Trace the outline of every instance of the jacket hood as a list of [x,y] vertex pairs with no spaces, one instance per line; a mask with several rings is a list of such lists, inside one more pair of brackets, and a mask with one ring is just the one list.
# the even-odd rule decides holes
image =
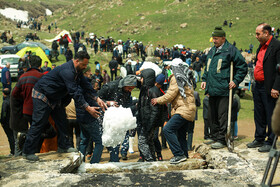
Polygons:
[[145,78],[144,79],[143,82],[143,86],[147,88],[150,88],[154,86],[155,82],[155,71],[152,69],[143,69],[145,70],[141,71],[141,77]]

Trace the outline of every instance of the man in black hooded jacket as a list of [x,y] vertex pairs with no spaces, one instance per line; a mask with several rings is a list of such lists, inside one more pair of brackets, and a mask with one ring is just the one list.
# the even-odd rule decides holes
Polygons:
[[155,85],[155,71],[151,69],[146,69],[141,72],[141,83],[142,85],[140,91],[138,107],[138,146],[140,153],[140,157],[139,162],[144,161],[152,162],[156,160],[154,143],[153,138],[155,129],[158,125],[160,120],[162,122],[162,115],[160,114],[162,110],[162,106],[158,105],[153,106],[151,103],[151,98],[156,98],[162,95],[160,91]]

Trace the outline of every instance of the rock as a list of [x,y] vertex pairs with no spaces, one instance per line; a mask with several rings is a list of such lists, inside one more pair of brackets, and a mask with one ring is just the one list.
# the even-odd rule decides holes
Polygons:
[[141,16],[141,18],[139,19],[144,20],[145,18],[145,16]]
[[238,17],[236,17],[236,20],[240,20],[240,18]]
[[183,28],[186,28],[188,24],[187,23],[183,23],[179,25],[181,26],[179,27]]
[[41,186],[45,186],[52,181],[55,183],[50,183],[55,186],[59,184],[63,184],[66,181],[79,181],[80,176],[63,176],[62,173],[71,173],[77,168],[81,165],[82,158],[80,153],[63,153],[61,154],[54,152],[39,154],[38,155],[40,159],[38,162],[32,162],[25,159],[19,157],[10,159],[0,163],[0,169],[1,167],[0,175],[2,176],[1,183],[2,185],[13,186],[19,186],[29,184],[29,185],[36,184],[40,184]]
[[155,30],[160,30],[162,28],[160,27],[156,27]]
[[171,165],[168,161],[158,162],[147,162],[141,163],[137,162],[133,163],[116,163],[96,164],[92,165],[88,164],[86,164],[85,168],[87,169],[83,170],[79,170],[80,172],[93,173],[118,173],[122,172],[129,173],[153,173],[169,171],[176,170],[188,170],[199,169],[203,168],[204,160],[200,159],[188,159],[187,161],[176,165],[172,164]]

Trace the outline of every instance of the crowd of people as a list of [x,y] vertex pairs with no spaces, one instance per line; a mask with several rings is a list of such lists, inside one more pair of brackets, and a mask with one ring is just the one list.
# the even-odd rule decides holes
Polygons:
[[[197,109],[201,104],[199,94],[195,91],[197,82],[201,81],[201,87],[205,92],[206,96],[203,101],[204,137],[204,143],[210,145],[214,150],[226,147],[227,120],[232,122],[232,136],[237,138],[237,116],[241,105],[237,95],[233,97],[232,117],[228,120],[229,90],[236,90],[247,74],[247,65],[244,58],[238,49],[227,41],[225,31],[220,27],[216,27],[212,33],[214,45],[207,54],[197,51],[193,53],[189,48],[175,46],[171,49],[159,45],[154,49],[152,44],[144,46],[142,42],[128,40],[123,43],[120,39],[116,44],[113,38],[98,38],[93,33],[86,39],[86,44],[81,44],[79,40],[85,37],[85,33],[72,35],[74,42],[74,55],[69,48],[67,38],[61,38],[58,46],[57,41],[53,42],[52,47],[59,54],[65,54],[67,62],[53,69],[48,67],[48,62],[41,68],[42,60],[37,56],[26,56],[23,60],[22,68],[25,68],[15,87],[12,90],[8,64],[2,71],[3,99],[1,122],[8,138],[12,155],[17,156],[21,155],[29,160],[36,161],[40,159],[35,153],[42,152],[42,145],[48,145],[46,140],[57,137],[56,150],[61,153],[80,151],[86,158],[90,158],[90,163],[99,163],[103,153],[102,136],[102,117],[107,108],[112,106],[130,108],[133,114],[137,119],[137,128],[127,131],[125,138],[121,144],[115,147],[107,147],[111,162],[119,162],[119,153],[124,161],[128,158],[126,153],[133,152],[133,140],[136,134],[138,138],[139,162],[163,161],[162,149],[167,147],[167,143],[174,157],[170,159],[170,164],[177,164],[184,161],[188,158],[188,151],[193,149],[192,143],[195,120],[197,120]],[[255,78],[254,91],[254,118],[256,126],[255,140],[251,143],[247,144],[248,148],[260,147],[259,152],[269,152],[275,136],[271,129],[271,117],[280,91],[280,77],[275,68],[279,64],[280,42],[272,36],[272,28],[265,22],[256,27],[256,37],[260,43],[257,53],[254,74]],[[112,52],[112,60],[108,63],[111,77],[96,60],[94,68],[89,67],[89,57],[85,45],[89,45],[97,52]],[[159,75],[154,69],[141,69],[142,64],[149,61],[156,64],[163,69]],[[138,99],[132,99],[131,92],[138,87],[140,91]],[[126,71],[126,76],[118,76],[118,71],[124,67]],[[230,71],[231,63],[234,71],[232,81],[230,81]],[[76,144],[74,143],[73,128],[76,135]],[[158,139],[161,128],[162,142]],[[200,74],[205,66],[204,75]]]

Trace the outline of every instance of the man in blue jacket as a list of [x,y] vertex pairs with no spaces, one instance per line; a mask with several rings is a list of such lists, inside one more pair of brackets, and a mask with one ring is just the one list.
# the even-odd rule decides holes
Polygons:
[[32,124],[28,132],[23,150],[26,159],[34,161],[40,160],[35,154],[38,145],[41,133],[50,115],[51,115],[56,125],[58,132],[58,152],[73,152],[78,150],[72,148],[68,136],[68,125],[66,117],[65,108],[73,98],[76,104],[76,106],[85,110],[91,115],[96,118],[101,114],[96,109],[96,107],[91,107],[85,100],[81,90],[83,90],[90,94],[92,99],[96,101],[101,108],[106,107],[104,102],[98,97],[96,92],[82,74],[82,72],[87,66],[90,58],[87,52],[81,51],[76,54],[75,58],[60,66],[41,78],[36,84],[32,92],[33,106]]
[[7,63],[5,68],[2,69],[1,76],[1,80],[3,88],[3,91],[5,88],[9,88],[10,91],[11,89],[11,75],[9,70],[10,68],[10,63]]

